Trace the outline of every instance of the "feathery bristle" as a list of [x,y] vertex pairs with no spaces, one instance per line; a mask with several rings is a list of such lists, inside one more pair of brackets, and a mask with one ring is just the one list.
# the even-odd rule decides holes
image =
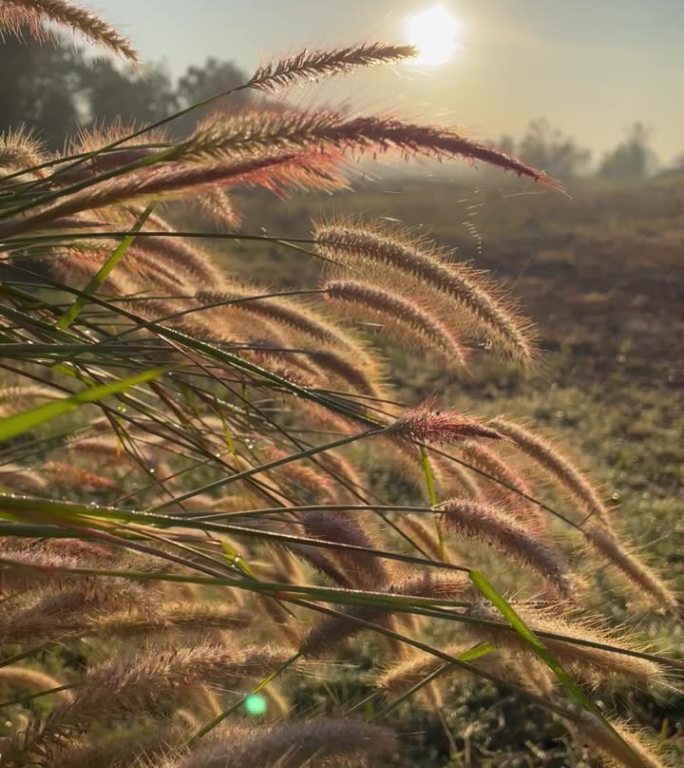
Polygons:
[[403,516],[401,522],[401,527],[407,534],[426,554],[430,558],[437,561],[442,560],[442,553],[439,540],[436,535],[434,523],[431,527],[422,520],[411,516]]
[[[160,760],[172,750],[180,747],[187,738],[187,723],[178,724],[178,716],[173,724],[131,729],[124,733],[107,738],[98,737],[91,742],[69,741],[60,747],[54,768],[147,768],[151,768],[150,760]],[[192,723],[193,730],[197,730],[196,724]]]
[[[74,249],[67,255],[58,257],[49,261],[49,270],[55,280],[65,285],[82,289],[87,285],[103,264],[106,257],[103,253],[97,253],[87,252],[80,249]],[[141,289],[129,271],[124,275],[124,270],[111,272],[100,288],[101,292],[117,296],[122,296],[137,293]]]
[[[444,658],[418,651],[411,653],[407,658],[401,659],[390,665],[376,678],[375,685],[387,693],[400,695],[448,663]],[[463,643],[451,643],[439,650],[455,658],[471,647]],[[442,676],[446,678],[456,675],[472,675],[469,671],[455,665],[450,665],[444,672]],[[475,666],[492,666],[491,661],[487,655],[481,659],[474,662]]]
[[172,631],[187,631],[205,632],[210,629],[237,630],[249,626],[251,619],[249,615],[230,606],[220,604],[197,601],[187,602],[163,601],[158,608],[147,608],[143,610],[132,607],[123,610],[105,613],[101,612],[85,616],[83,634],[126,636],[142,635],[153,632]]
[[309,565],[315,570],[327,577],[334,583],[346,588],[350,588],[353,586],[352,581],[339,564],[334,562],[332,558],[315,546],[303,544],[287,543],[287,550],[295,556]]
[[59,398],[61,395],[59,391],[44,385],[22,385],[5,387],[0,389],[0,416],[5,416],[20,411],[33,405],[35,401],[45,399],[47,400]]
[[[86,436],[73,437],[67,441],[66,447],[69,452],[77,453],[89,458],[99,457],[106,458],[109,463],[135,464],[135,457],[129,453],[120,439],[114,435]],[[139,446],[136,442],[136,452],[147,461],[151,458],[145,450],[148,446]]]
[[48,22],[67,27],[80,34],[93,43],[107,48],[121,57],[135,62],[139,61],[139,55],[130,42],[112,27],[93,13],[66,0],[4,0],[0,12],[0,23],[6,30],[19,34],[22,27],[27,26],[32,35],[39,40],[45,39],[46,33],[41,24]]
[[677,596],[661,577],[622,545],[614,532],[603,525],[597,523],[589,526],[584,530],[587,541],[600,553],[625,575],[629,581],[637,590],[637,595],[642,598],[647,597],[658,606],[675,615],[680,611],[679,601]]
[[47,480],[40,474],[36,471],[16,464],[5,464],[0,467],[0,488],[8,488],[17,489],[40,494],[45,491],[48,486]]
[[191,647],[178,647],[171,649],[151,648],[128,658],[114,658],[90,670],[70,702],[59,705],[50,713],[42,728],[32,734],[28,746],[32,748],[59,737],[63,733],[82,730],[92,723],[103,718],[111,722],[130,711],[142,712],[161,703],[178,700],[191,688],[200,683],[224,686],[230,682],[240,685],[247,679],[259,678],[273,671],[292,654],[289,650],[267,646],[237,648],[201,643]]
[[242,311],[263,317],[304,333],[317,340],[338,345],[356,352],[358,348],[357,340],[318,313],[299,305],[282,297],[275,296],[263,299],[251,298],[262,294],[268,294],[269,290],[252,285],[240,285],[234,284],[221,293],[204,290],[197,293],[198,299],[209,304],[221,301],[237,301],[234,307]]
[[[51,689],[60,687],[64,684],[57,679],[41,671],[25,667],[12,665],[0,666],[0,685],[6,685],[18,689],[24,689],[51,690]],[[72,697],[72,692],[69,690],[56,691],[53,695],[60,701],[69,701]]]
[[324,77],[347,72],[353,69],[398,61],[413,57],[418,53],[414,47],[406,45],[393,45],[377,43],[365,43],[342,48],[310,51],[306,49],[297,54],[259,67],[249,81],[248,86],[256,89],[269,91]]
[[[303,654],[313,657],[330,653],[340,643],[352,637],[365,628],[358,620],[384,626],[391,620],[393,614],[391,609],[376,605],[350,606],[338,615],[322,617],[312,628],[301,643],[300,650]],[[419,597],[442,598],[449,601],[472,595],[472,584],[464,574],[448,574],[440,577],[425,572],[393,580],[392,584],[382,583],[382,591],[390,595],[399,595]],[[377,584],[369,588],[377,591]]]
[[387,433],[399,439],[404,439],[419,443],[432,444],[458,442],[465,439],[481,439],[496,440],[500,439],[500,434],[495,430],[474,419],[466,417],[459,413],[451,411],[435,411],[428,405],[423,405],[409,410],[387,428]]
[[362,491],[367,485],[367,481],[364,477],[360,469],[349,459],[340,453],[332,451],[327,451],[318,457],[318,462],[324,469],[349,485],[356,491]]
[[[323,503],[333,503],[336,498],[336,485],[326,473],[319,471],[312,466],[307,466],[300,462],[290,462],[284,466],[270,470],[269,474],[277,478],[279,483],[283,487],[294,488],[300,497]],[[281,459],[288,455],[285,451],[271,446],[264,456],[269,462]]]
[[237,230],[240,226],[242,220],[242,216],[237,206],[230,195],[223,190],[219,189],[209,192],[197,198],[194,202],[194,204],[200,214],[216,225],[220,226],[224,226],[231,230]]
[[188,276],[181,278],[185,284],[199,287],[208,283],[218,283],[222,278],[221,270],[214,265],[210,257],[179,240],[175,238],[154,237],[146,239],[143,245],[138,244],[135,251],[145,253],[149,259],[152,267],[157,269],[160,265]]
[[448,600],[461,600],[468,599],[472,596],[473,588],[472,583],[465,573],[454,573],[438,574],[427,572],[416,572],[403,577],[397,577],[393,580],[392,593],[408,596],[414,596]]
[[[53,541],[25,541],[8,538],[0,538],[0,555],[9,562],[0,565],[0,593],[13,594],[45,586],[55,589],[77,589],[85,598],[92,594],[97,594],[101,600],[110,599],[114,601],[121,599],[141,604],[148,590],[141,585],[119,579],[100,577],[93,579],[76,574],[71,574],[65,569],[76,567],[106,568],[112,565],[113,556],[111,552],[92,544],[72,539],[57,539]],[[36,613],[44,626],[47,620],[40,615],[46,612],[40,608]],[[140,562],[138,566],[144,570],[148,563]],[[61,572],[54,568],[66,570]]]
[[137,599],[141,609],[146,606],[147,601],[140,599],[140,588],[130,583],[120,584],[118,590],[106,590],[107,583],[88,584],[86,581],[74,579],[77,583],[62,591],[36,592],[34,600],[13,601],[0,609],[2,620],[2,630],[0,634],[0,644],[19,643],[29,640],[35,642],[38,638],[86,633],[89,627],[88,614],[115,611],[122,608],[128,601],[134,605]]
[[[0,134],[0,183],[5,172],[13,172],[39,165],[46,161],[47,155],[42,143],[31,132],[21,129],[13,131],[4,132]],[[2,28],[2,13],[0,9],[0,31]]]
[[526,165],[493,148],[467,138],[451,129],[415,124],[391,118],[373,116],[349,117],[332,111],[318,110],[311,111],[266,112],[248,111],[228,119],[220,119],[202,124],[190,138],[179,146],[174,156],[181,160],[210,158],[227,159],[243,152],[282,150],[286,151],[336,148],[341,151],[360,154],[369,153],[377,154],[395,150],[405,157],[425,157],[439,160],[456,158],[487,163],[560,189],[557,183],[541,171]]
[[[302,519],[307,534],[313,538],[373,549],[373,543],[371,539],[358,523],[349,517],[336,513],[322,511],[302,513]],[[332,550],[327,556],[338,562],[347,579],[357,587],[375,589],[386,582],[387,571],[382,559],[372,554],[355,551]]]
[[535,357],[534,337],[529,322],[517,316],[506,303],[498,298],[481,275],[465,265],[446,262],[446,252],[421,238],[417,238],[395,227],[375,225],[375,227],[342,222],[316,225],[313,231],[318,251],[327,258],[346,267],[356,269],[365,265],[381,266],[418,279],[423,287],[432,290],[444,300],[450,300],[458,308],[465,310],[478,324],[482,331],[491,337],[505,354],[521,363],[530,363]]
[[500,551],[508,555],[519,564],[540,574],[556,592],[567,597],[576,590],[565,564],[559,555],[524,528],[518,520],[491,506],[466,499],[454,498],[440,504],[438,509],[442,513],[445,527],[455,532],[494,546]]
[[339,612],[341,615],[323,617],[315,624],[299,645],[299,651],[305,656],[316,658],[330,654],[337,650],[337,646],[365,629],[365,625],[357,620],[385,627],[391,620],[393,614],[385,608],[376,606],[353,606]]
[[376,765],[379,758],[393,756],[397,747],[395,736],[390,729],[350,717],[340,718],[324,718],[298,722],[289,722],[267,727],[252,727],[244,725],[231,725],[225,728],[206,745],[177,760],[171,760],[161,768],[263,768],[270,765],[279,768],[344,768],[348,766],[366,766],[371,759]]
[[47,477],[54,488],[65,489],[76,489],[109,490],[117,487],[117,482],[110,478],[70,463],[52,460],[42,465],[41,470]]
[[487,496],[480,485],[476,473],[466,467],[439,454],[433,454],[429,458],[432,470],[439,488],[444,496],[456,496],[470,498],[479,501],[487,501]]
[[535,461],[562,489],[566,491],[590,514],[594,514],[606,524],[610,525],[608,511],[592,484],[574,464],[553,444],[530,430],[503,418],[495,418],[491,423],[500,433],[514,442],[518,449]]
[[[532,489],[524,475],[502,459],[493,449],[479,441],[464,441],[460,446],[464,457],[468,464],[488,474],[528,497],[533,497]],[[507,512],[519,519],[529,528],[543,536],[547,535],[547,521],[542,510],[535,504],[501,484],[486,478],[478,478],[480,486],[486,488],[490,503],[496,506],[503,505]]]
[[[615,634],[590,625],[580,618],[563,617],[557,608],[541,611],[520,606],[515,609],[529,628],[536,632],[549,632],[567,639],[560,639],[541,636],[542,642],[568,672],[589,685],[596,687],[616,682],[627,683],[655,691],[673,688],[663,666],[656,662],[619,652],[640,650],[632,644],[616,639]],[[480,639],[490,641],[502,650],[534,660],[535,654],[528,643],[506,625],[500,629],[491,625],[471,625],[471,631]],[[571,642],[574,640],[586,641],[613,647],[615,652]],[[485,609],[482,615],[491,621],[500,621]]]
[[0,230],[3,236],[41,229],[55,220],[86,210],[91,211],[127,202],[182,196],[191,190],[195,193],[212,192],[218,187],[227,186],[261,187],[278,194],[293,190],[311,190],[332,191],[346,187],[346,182],[338,172],[339,156],[318,152],[303,153],[299,152],[261,156],[237,161],[208,165],[204,164],[170,163],[144,171],[140,171],[92,185],[31,216],[3,224]]
[[[109,122],[93,124],[83,127],[79,127],[77,134],[69,139],[67,146],[67,151],[69,155],[96,154],[87,163],[93,163],[108,162],[107,156],[111,155],[115,157],[121,151],[126,151],[139,148],[140,137],[129,138],[134,133],[142,126],[135,121],[127,121],[118,116]],[[156,128],[145,132],[146,141],[153,145],[167,143],[170,137],[164,128]],[[98,151],[111,144],[118,145],[105,153]],[[60,178],[69,178],[67,174],[59,171]],[[68,171],[70,172],[79,170],[75,168]],[[151,218],[155,218],[156,214],[152,214]]]
[[353,391],[367,394],[382,400],[384,396],[378,370],[364,370],[362,363],[368,362],[368,358],[359,360],[359,354],[355,355],[345,350],[340,351],[328,348],[314,348],[306,351],[306,356],[319,368],[333,375],[352,387]]
[[416,349],[420,351],[424,348],[429,352],[440,357],[450,366],[466,366],[466,350],[454,333],[435,316],[395,294],[378,287],[372,286],[353,280],[332,280],[324,283],[322,287],[328,300],[341,307],[353,317],[358,317],[358,312],[394,330],[396,334],[405,343],[407,333],[418,342]]
[[661,755],[661,749],[655,740],[647,738],[643,734],[621,722],[609,721],[610,728],[591,713],[582,712],[570,726],[578,741],[599,753],[605,765],[611,768],[673,768]]

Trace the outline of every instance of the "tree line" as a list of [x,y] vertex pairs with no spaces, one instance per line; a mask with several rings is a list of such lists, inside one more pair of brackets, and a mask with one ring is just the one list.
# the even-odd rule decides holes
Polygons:
[[[210,58],[201,66],[190,66],[175,83],[162,65],[150,64],[137,68],[122,68],[108,59],[90,59],[81,49],[62,43],[47,44],[20,42],[10,37],[0,47],[0,70],[4,75],[0,82],[0,132],[25,126],[34,130],[50,149],[57,150],[63,148],[68,138],[80,130],[121,123],[141,125],[156,122],[191,104],[245,82],[247,76],[234,63]],[[621,182],[638,181],[654,173],[658,165],[656,156],[650,145],[650,132],[642,123],[636,123],[630,127],[624,139],[592,168],[592,152],[553,126],[543,117],[531,121],[523,137],[517,141],[509,136],[502,137],[496,146],[561,180],[592,173],[604,179]],[[186,134],[203,114],[200,110],[171,123],[173,135],[177,137]],[[212,109],[243,104],[251,98],[247,92],[240,92],[212,105]],[[670,170],[684,171],[684,154]]]
[[[642,180],[658,171],[658,159],[651,146],[651,132],[642,122],[636,122],[627,129],[625,139],[602,157],[595,168],[591,168],[592,154],[589,149],[580,145],[572,138],[553,126],[544,118],[538,118],[531,121],[522,139],[516,142],[512,137],[504,136],[497,145],[507,152],[536,167],[542,168],[556,178],[567,179],[592,173],[603,179],[619,182],[630,182]],[[681,156],[670,170],[684,170],[684,155]]]
[[[53,150],[62,149],[66,141],[80,130],[109,126],[118,122],[140,125],[155,122],[205,98],[239,85],[247,79],[244,73],[232,63],[209,58],[203,66],[190,66],[175,83],[162,65],[150,64],[135,68],[124,68],[107,59],[91,59],[81,50],[70,45],[19,41],[8,37],[0,47],[0,132],[25,127],[30,128]],[[176,136],[185,134],[202,115],[196,110],[189,118],[174,121],[171,125]],[[249,98],[245,93],[239,93],[225,99],[237,105]],[[212,110],[221,107],[220,101],[212,105]]]

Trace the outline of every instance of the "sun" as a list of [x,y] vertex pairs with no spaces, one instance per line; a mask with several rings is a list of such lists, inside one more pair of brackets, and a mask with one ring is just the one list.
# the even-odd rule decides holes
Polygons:
[[436,4],[409,16],[405,22],[405,26],[408,42],[418,49],[418,57],[412,61],[419,65],[437,66],[448,62],[456,50],[460,47],[462,26],[457,17],[442,4]]

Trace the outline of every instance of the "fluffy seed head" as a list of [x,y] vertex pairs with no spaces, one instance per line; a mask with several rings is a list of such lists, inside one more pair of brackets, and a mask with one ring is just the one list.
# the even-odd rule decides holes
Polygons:
[[[39,140],[30,132],[21,129],[14,131],[10,131],[0,134],[0,183],[4,173],[10,173],[42,164],[47,158],[45,150]],[[2,29],[2,11],[0,11],[0,32]]]
[[365,265],[393,270],[419,280],[424,290],[432,291],[442,301],[452,302],[452,311],[464,310],[477,324],[479,329],[493,340],[503,353],[522,364],[529,364],[535,357],[534,337],[529,321],[518,316],[510,307],[510,303],[497,297],[496,293],[482,276],[464,264],[446,263],[447,252],[426,241],[400,229],[383,225],[370,226],[341,221],[337,223],[315,225],[314,232],[318,250],[323,256],[350,269],[363,269]]
[[91,12],[67,0],[4,0],[0,12],[0,29],[20,36],[23,28],[27,28],[32,36],[41,41],[49,36],[43,25],[47,22],[70,28],[75,32],[82,35],[90,41],[107,48],[121,57],[135,62],[139,61],[139,55],[128,40],[107,23]]
[[405,343],[407,333],[418,342],[417,350],[421,351],[424,347],[429,352],[445,360],[449,366],[464,366],[466,362],[466,350],[454,333],[435,316],[404,299],[396,294],[383,289],[353,280],[330,280],[323,284],[322,288],[326,293],[326,298],[336,306],[341,307],[346,314],[358,317],[358,313],[382,323],[391,330]]
[[342,768],[346,766],[366,766],[370,760],[376,763],[383,757],[389,757],[395,753],[397,745],[394,735],[390,729],[350,717],[317,719],[300,722],[289,722],[265,728],[231,725],[226,728],[206,746],[201,746],[183,758],[165,763],[161,768],[262,768],[266,766],[277,766],[281,768]]
[[654,740],[623,723],[612,721],[610,730],[592,714],[584,712],[580,715],[571,727],[578,740],[599,753],[606,765],[612,768],[668,768],[668,763],[661,757],[661,750]]
[[408,411],[388,427],[387,432],[398,438],[420,443],[433,444],[456,442],[466,439],[482,439],[497,440],[501,437],[498,432],[476,420],[466,417],[459,413],[451,411],[443,412],[434,410],[427,404]]
[[585,536],[590,544],[625,575],[640,597],[646,596],[651,602],[671,613],[676,615],[680,610],[678,597],[660,576],[632,553],[625,548],[613,531],[598,522],[585,529]]
[[369,43],[340,48],[310,51],[306,49],[297,54],[259,67],[248,83],[249,87],[261,90],[272,90],[311,80],[317,80],[321,77],[344,73],[356,68],[364,67],[393,62],[416,56],[416,49],[407,45],[392,45],[377,43]]
[[292,110],[264,112],[252,110],[239,115],[203,123],[187,141],[180,144],[174,154],[177,159],[190,160],[211,158],[225,159],[256,150],[271,152],[275,149],[282,151],[328,151],[332,150],[353,155],[373,154],[374,157],[392,151],[398,152],[403,158],[424,157],[440,160],[457,158],[472,162],[481,161],[560,189],[555,181],[542,172],[509,157],[503,153],[466,137],[455,130],[433,126],[416,124],[392,118],[377,116],[349,117],[342,113],[318,109],[312,111]]
[[[375,680],[375,685],[382,690],[393,695],[400,695],[449,662],[438,656],[416,651],[411,653],[407,658],[402,659],[387,667]],[[456,658],[471,647],[463,643],[451,643],[440,649],[444,653]],[[461,675],[469,676],[471,673],[455,665],[451,665],[440,675],[440,679]],[[492,666],[487,655],[473,663],[477,666]]]
[[[560,615],[557,605],[553,610],[535,610],[522,606],[516,606],[516,610],[529,628],[536,632],[549,632],[567,639],[539,636],[542,642],[571,675],[593,687],[614,683],[627,683],[655,691],[672,689],[673,685],[661,665],[653,661],[620,652],[641,650],[631,643],[616,639],[615,633],[595,626],[580,618]],[[534,660],[535,656],[526,641],[504,624],[500,630],[497,626],[471,625],[471,631],[480,639],[492,642],[503,651],[516,657],[521,656]],[[575,640],[586,641],[613,647],[614,651],[573,642]],[[481,615],[491,621],[500,621],[489,610],[481,609]]]
[[[20,666],[11,665],[0,667],[0,684],[8,685],[13,688],[22,689],[27,689],[48,690],[62,686],[64,684],[55,678],[41,671]],[[59,691],[54,694],[59,701],[69,701],[72,696],[72,692],[68,690]]]
[[590,514],[596,515],[603,523],[608,523],[609,515],[595,488],[579,469],[553,444],[532,431],[518,424],[502,418],[497,418],[491,422],[493,427],[506,437],[513,441],[518,449],[535,461],[561,488],[567,492]]
[[574,587],[566,566],[560,556],[528,531],[517,521],[505,513],[488,505],[465,499],[454,498],[442,503],[439,508],[443,515],[444,526],[449,529],[467,537],[481,540],[495,547],[521,565],[541,575],[557,593],[566,597],[573,593]]
[[339,156],[321,152],[303,153],[299,152],[257,156],[236,161],[210,164],[168,163],[124,175],[92,185],[63,199],[31,216],[3,224],[1,231],[3,236],[49,228],[54,221],[86,210],[91,211],[129,202],[149,201],[154,198],[179,198],[189,193],[198,194],[214,191],[223,186],[261,187],[280,195],[293,190],[310,190],[331,191],[346,187],[346,182],[338,172]]
[[[524,474],[502,459],[493,448],[480,441],[464,441],[461,447],[462,453],[468,464],[528,496],[533,497],[533,493],[528,481]],[[487,491],[488,500],[496,506],[503,506],[505,510],[518,519],[531,530],[537,532],[542,536],[547,534],[547,522],[543,512],[538,506],[506,487],[492,480],[478,477],[479,484]]]
[[[307,534],[313,538],[373,549],[373,542],[360,525],[349,516],[322,511],[302,513],[302,520]],[[376,589],[387,581],[387,570],[382,559],[374,555],[356,551],[331,550],[327,556],[336,561],[349,581],[356,586],[371,589]]]
[[257,679],[273,671],[292,654],[289,650],[267,646],[235,648],[206,643],[200,643],[192,647],[183,646],[170,649],[153,648],[127,658],[114,658],[89,671],[71,702],[59,706],[53,710],[45,722],[44,728],[34,735],[34,745],[75,729],[81,730],[89,724],[103,718],[112,721],[131,711],[143,712],[164,702],[176,701],[194,686],[203,683],[214,685],[243,685],[246,678]]

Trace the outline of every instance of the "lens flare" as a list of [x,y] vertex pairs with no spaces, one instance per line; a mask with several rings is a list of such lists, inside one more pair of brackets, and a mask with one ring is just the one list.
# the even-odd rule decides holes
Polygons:
[[265,714],[268,708],[268,702],[264,696],[255,693],[250,695],[245,699],[244,704],[245,711],[252,716],[260,716]]

